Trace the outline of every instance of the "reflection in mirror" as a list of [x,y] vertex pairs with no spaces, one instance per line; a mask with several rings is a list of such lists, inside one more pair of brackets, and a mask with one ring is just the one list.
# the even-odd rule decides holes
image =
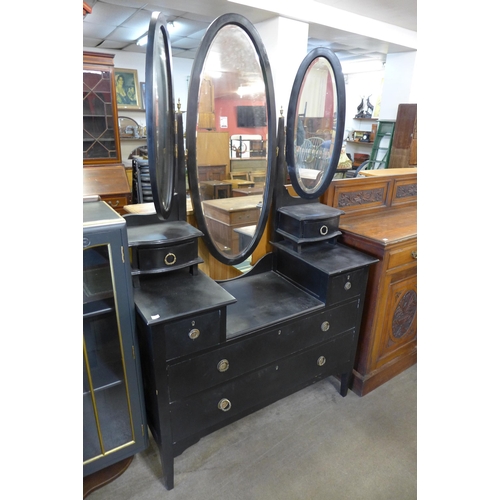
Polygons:
[[325,58],[319,56],[309,68],[307,72],[300,90],[296,120],[297,126],[295,130],[295,158],[298,182],[305,191],[314,192],[319,184],[331,160],[335,135],[335,78],[331,66]]
[[[293,125],[292,134],[287,134],[287,163],[292,166],[291,177],[292,183],[302,197],[318,197],[327,186],[335,171],[341,147],[345,116],[345,90],[343,78],[338,60],[334,54],[324,49],[316,49],[307,56],[298,72],[291,99],[287,127]],[[296,94],[296,104],[292,101]],[[289,141],[293,136],[293,142]]]
[[[198,102],[196,125],[196,182],[202,213],[202,230],[208,234],[212,254],[222,262],[228,264],[236,264],[249,257],[248,250],[256,246],[266,219],[263,214],[269,180],[268,163],[268,149],[275,141],[269,141],[268,128],[275,117],[268,117],[270,106],[266,84],[270,77],[265,75],[263,68],[267,68],[268,63],[262,46],[256,44],[253,27],[244,29],[237,23],[224,23],[211,39],[201,68],[197,93]],[[196,197],[192,191],[193,203]],[[190,118],[188,109],[188,128]]]

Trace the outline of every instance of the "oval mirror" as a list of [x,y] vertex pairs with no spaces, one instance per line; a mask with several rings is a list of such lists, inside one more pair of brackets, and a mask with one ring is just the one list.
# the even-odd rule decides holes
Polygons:
[[305,57],[298,70],[292,89],[287,115],[286,136],[286,158],[291,182],[297,194],[303,198],[311,199],[321,196],[329,185],[336,171],[342,147],[345,119],[345,84],[340,62],[334,53],[325,48],[316,48]]
[[204,240],[211,254],[224,264],[235,265],[247,259],[256,247],[263,233],[268,217],[275,174],[276,117],[273,84],[268,58],[258,32],[246,18],[235,14],[227,14],[216,19],[207,30],[193,64],[189,87],[186,126],[186,140],[188,155],[188,173],[192,204],[199,229],[204,233]]
[[158,12],[152,14],[148,32],[148,40],[146,56],[146,73],[145,98],[148,156],[148,162],[153,199],[157,215],[166,220],[171,210],[175,187],[175,114],[172,79],[172,66],[169,36],[167,30],[167,22],[165,16]]

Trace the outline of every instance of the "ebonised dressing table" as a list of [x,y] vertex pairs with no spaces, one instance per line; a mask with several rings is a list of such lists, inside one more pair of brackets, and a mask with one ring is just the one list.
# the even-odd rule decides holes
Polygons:
[[[325,49],[316,49],[304,59],[293,86],[288,113],[286,149],[284,118],[276,119],[273,84],[266,51],[254,26],[236,13],[219,17],[208,29],[193,64],[189,89],[186,124],[187,165],[192,202],[198,229],[186,223],[182,115],[173,111],[170,46],[164,15],[155,12],[150,23],[146,71],[146,104],[149,160],[156,215],[126,215],[136,311],[148,425],[159,448],[166,489],[174,487],[174,458],[205,435],[328,376],[339,376],[341,395],[346,396],[355,356],[369,267],[378,260],[337,242],[341,210],[319,203],[319,197],[327,188],[338,164],[345,119],[345,88],[337,56]],[[225,98],[220,79],[211,78],[211,60],[223,61],[225,73],[234,80],[223,85],[235,88],[258,82],[250,105],[266,109],[266,122],[262,135],[267,136],[266,177],[260,202],[247,223],[226,231],[252,226],[242,246],[224,244],[217,229],[226,225],[223,219],[214,224],[210,206],[214,201],[241,204],[241,199],[203,200],[197,158],[205,157],[196,136],[208,118],[199,111],[209,82],[214,100]],[[331,160],[312,177],[299,175],[303,166],[297,163],[298,121],[307,100],[304,84],[312,69],[329,93],[321,113],[332,132]],[[197,241],[201,236],[213,256],[226,265],[240,265],[256,248],[268,222],[272,228],[272,249],[247,272],[231,280],[215,281],[198,269]],[[287,171],[299,196],[291,196],[284,187]]]

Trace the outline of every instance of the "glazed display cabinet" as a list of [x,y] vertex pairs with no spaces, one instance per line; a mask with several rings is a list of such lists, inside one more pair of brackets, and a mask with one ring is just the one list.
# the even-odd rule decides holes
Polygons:
[[83,203],[83,473],[84,477],[127,458],[146,448],[148,443],[139,356],[135,335],[134,305],[129,261],[126,257],[128,243],[124,219],[102,201],[92,201]]
[[109,164],[121,164],[120,144],[115,91],[113,55],[84,52],[83,57],[83,159],[84,165]]

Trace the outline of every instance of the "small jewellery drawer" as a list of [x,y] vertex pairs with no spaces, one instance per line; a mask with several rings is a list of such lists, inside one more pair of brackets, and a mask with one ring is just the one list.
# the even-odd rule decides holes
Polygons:
[[190,263],[198,258],[198,244],[195,239],[173,245],[168,245],[159,247],[145,248],[139,248],[137,252],[137,263],[140,271],[163,270],[170,268],[178,268]]
[[366,283],[366,275],[368,271],[367,267],[355,271],[341,274],[330,278],[328,289],[328,297],[327,301],[330,303],[337,303],[359,295],[360,295]]
[[282,207],[278,211],[279,215],[278,226],[278,230],[283,233],[287,233],[293,237],[300,239],[309,239],[313,240],[322,239],[328,239],[336,235],[338,229],[340,216],[345,212],[319,203],[311,203],[309,204]]
[[340,306],[321,312],[304,319],[278,326],[259,335],[253,335],[245,339],[229,341],[221,345],[216,349],[178,363],[168,366],[170,394],[170,400],[174,401],[237,377],[247,372],[258,368],[278,359],[333,338],[337,335],[354,327],[357,315],[357,299]]
[[166,360],[172,359],[199,351],[200,350],[216,345],[220,342],[221,334],[221,314],[219,310],[214,311],[197,316],[173,322],[162,323],[153,327],[153,336],[163,336],[160,341],[165,345]]
[[172,435],[174,443],[182,440],[231,418],[235,418],[263,406],[263,402],[268,404],[295,391],[299,384],[304,387],[316,379],[320,379],[330,375],[340,373],[352,366],[350,355],[355,335],[353,331],[349,331],[335,339],[288,357],[276,361],[260,369],[255,370],[205,391],[170,404],[172,420]]
[[392,250],[389,254],[388,269],[392,269],[397,267],[411,263],[416,263],[417,259],[417,245],[416,240],[412,245],[408,245],[403,248]]

